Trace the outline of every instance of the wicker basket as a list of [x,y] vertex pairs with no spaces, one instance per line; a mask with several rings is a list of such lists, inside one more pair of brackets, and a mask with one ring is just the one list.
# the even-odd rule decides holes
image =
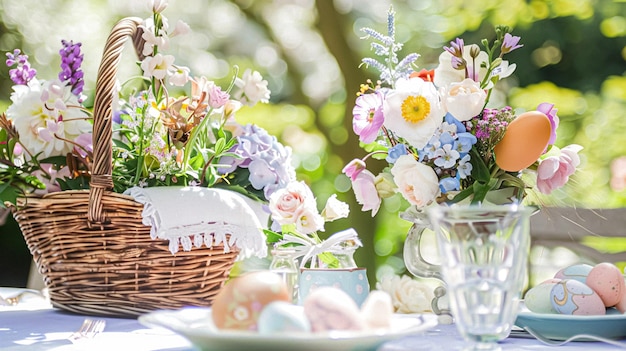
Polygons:
[[211,248],[202,247],[172,255],[168,248],[168,240],[151,240],[149,227],[142,224],[142,205],[128,196],[112,192],[112,111],[111,106],[117,70],[125,43],[131,38],[140,59],[144,43],[139,18],[124,18],[116,24],[107,40],[97,78],[94,111],[94,129],[93,133],[94,159],[90,190],[65,191],[38,197],[31,196],[19,199],[16,207],[11,208],[39,271],[43,275],[53,306],[76,313],[122,316],[138,315],[152,310],[176,308],[189,305],[208,306],[223,285],[238,253],[236,249],[224,254],[222,245],[215,245]]

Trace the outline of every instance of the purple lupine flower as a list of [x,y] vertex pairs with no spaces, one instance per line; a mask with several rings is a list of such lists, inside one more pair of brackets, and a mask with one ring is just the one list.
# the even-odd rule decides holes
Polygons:
[[63,47],[60,49],[59,53],[61,57],[61,71],[58,77],[62,82],[66,82],[70,87],[73,94],[80,97],[84,87],[83,72],[80,68],[83,60],[83,56],[80,51],[81,43],[74,44],[73,41],[62,40]]
[[518,45],[519,41],[520,41],[521,37],[517,36],[513,36],[509,33],[505,33],[503,41],[501,47],[501,55],[503,55],[510,52],[523,46],[524,45]]
[[27,55],[21,53],[20,49],[15,49],[13,53],[7,52],[6,55],[7,57],[6,64],[9,68],[17,64],[17,67],[9,70],[9,75],[11,80],[17,85],[27,85],[29,81],[33,79],[36,74],[36,70],[30,66]]
[[459,70],[463,70],[465,69],[467,65],[465,60],[461,57],[459,57],[453,56],[451,59],[451,65],[454,69]]
[[456,38],[456,40],[450,42],[451,47],[444,47],[444,50],[450,53],[452,56],[457,57],[463,57],[463,53],[464,43],[463,39],[459,38]]

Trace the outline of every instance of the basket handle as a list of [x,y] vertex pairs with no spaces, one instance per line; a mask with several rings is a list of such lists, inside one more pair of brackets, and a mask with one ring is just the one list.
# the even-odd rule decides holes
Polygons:
[[96,89],[94,106],[93,149],[93,166],[90,184],[88,210],[88,223],[103,223],[105,219],[102,206],[102,198],[105,192],[113,189],[112,172],[112,110],[113,94],[117,93],[115,88],[118,68],[126,41],[131,37],[138,57],[141,61],[144,57],[142,53],[145,42],[142,37],[143,31],[139,26],[144,20],[134,17],[129,17],[121,20],[114,26],[106,42],[96,81]]

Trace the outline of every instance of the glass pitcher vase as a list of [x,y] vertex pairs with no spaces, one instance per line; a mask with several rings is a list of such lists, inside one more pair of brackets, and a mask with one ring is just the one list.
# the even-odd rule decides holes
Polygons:
[[[441,270],[441,266],[427,260],[422,253],[424,235],[434,235],[434,231],[425,210],[403,214],[402,218],[413,223],[408,232],[404,243],[403,254],[403,258],[406,268],[413,276],[421,278],[435,278],[442,284],[434,289],[434,298],[431,303],[432,311],[437,315],[449,318],[439,318],[442,320],[446,319],[451,320],[451,313],[447,301],[447,293]],[[436,247],[431,248],[436,251]]]

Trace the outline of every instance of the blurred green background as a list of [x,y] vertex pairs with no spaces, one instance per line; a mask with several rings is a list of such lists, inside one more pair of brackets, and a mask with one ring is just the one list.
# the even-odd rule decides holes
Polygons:
[[[194,31],[184,38],[173,38],[170,52],[177,57],[177,63],[189,66],[194,74],[222,80],[230,76],[232,65],[259,70],[269,82],[272,104],[239,113],[240,121],[258,123],[292,147],[299,177],[311,185],[321,205],[334,192],[351,206],[351,218],[327,225],[327,234],[352,226],[359,232],[365,246],[357,251],[357,262],[372,274],[392,271],[402,274],[404,267],[401,256],[402,245],[410,223],[398,219],[397,212],[403,205],[399,196],[386,200],[376,218],[362,212],[341,169],[349,161],[364,155],[352,130],[351,112],[359,85],[369,78],[376,79],[376,73],[359,67],[360,59],[370,54],[368,42],[360,40],[360,28],[367,26],[385,33],[387,10],[392,3],[396,11],[397,38],[405,43],[402,55],[415,51],[421,55],[417,63],[421,68],[434,69],[443,46],[458,36],[468,44],[492,37],[494,24],[511,26],[524,46],[507,57],[518,66],[514,76],[502,81],[509,88],[508,103],[514,108],[533,109],[543,101],[555,102],[561,118],[557,146],[575,143],[583,145],[581,169],[567,186],[548,197],[534,198],[542,204],[550,206],[619,207],[626,205],[626,190],[611,188],[611,161],[626,154],[623,134],[626,130],[626,0],[620,0],[365,0],[170,0],[165,14],[172,24],[182,18]],[[148,17],[150,13],[144,1],[90,0],[0,0],[0,51],[7,52],[19,48],[29,55],[41,78],[56,77],[59,65],[58,51],[62,38],[82,43],[87,94],[94,91],[96,73],[105,39],[116,20],[128,16]],[[14,222],[10,219],[0,230],[0,285],[25,286],[29,261],[28,252]],[[6,109],[11,91],[11,83],[6,66],[0,66],[0,112]],[[120,74],[122,80],[136,73],[133,54],[130,48]]]

